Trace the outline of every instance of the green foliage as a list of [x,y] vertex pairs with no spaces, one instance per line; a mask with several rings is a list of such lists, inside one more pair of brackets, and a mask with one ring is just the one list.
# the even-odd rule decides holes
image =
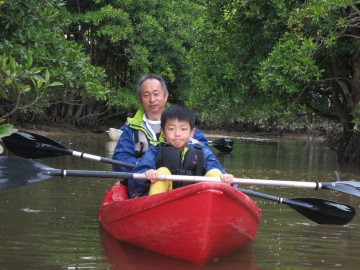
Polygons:
[[[11,75],[2,74],[7,83],[6,94],[3,86],[1,91],[3,98],[9,97],[7,102],[10,107],[15,105],[19,92],[23,95],[18,107],[23,107],[28,112],[40,113],[54,102],[65,101],[81,96],[87,96],[95,99],[105,99],[108,90],[104,81],[106,77],[103,69],[91,65],[89,57],[84,54],[82,46],[66,40],[65,35],[66,26],[69,22],[68,13],[64,7],[65,1],[50,0],[45,3],[33,0],[23,1],[10,1],[6,0],[1,8],[0,19],[0,33],[1,37],[0,50],[0,55],[10,56],[7,65]],[[14,66],[15,60],[19,63]],[[55,81],[50,83],[50,78]]]
[[[11,135],[11,134],[16,132],[17,130],[13,128],[14,127],[10,124],[6,124],[2,123],[6,120],[0,118],[0,139],[7,136]],[[3,148],[1,144],[0,145],[0,154],[2,154],[3,150]]]
[[[22,1],[5,0],[0,12],[0,31],[1,37],[0,54],[13,57],[24,68],[28,55],[32,55],[33,67],[45,67],[41,74],[43,81],[36,73],[32,78],[36,79],[36,87],[41,88],[45,86],[46,74],[53,80],[63,82],[63,87],[46,88],[45,91],[30,91],[30,83],[18,79],[19,87],[24,89],[18,108],[22,108],[22,112],[29,112],[47,119],[56,119],[87,118],[87,114],[96,116],[107,112],[104,102],[116,111],[122,113],[133,109],[137,104],[134,90],[137,79],[145,73],[159,73],[167,79],[173,100],[178,98],[180,90],[188,84],[185,72],[187,67],[186,56],[196,37],[194,25],[203,11],[203,7],[199,5],[200,1],[134,1],[106,0],[62,1],[52,0],[44,2],[34,0]],[[9,112],[9,106],[16,104],[18,91],[12,90],[1,91],[4,97],[8,97],[4,111]]]
[[[2,115],[6,117],[18,110],[34,105],[44,90],[50,87],[60,86],[64,85],[59,81],[50,82],[50,72],[44,67],[32,67],[32,56],[29,52],[26,56],[26,62],[24,66],[16,61],[12,56],[0,55],[0,61],[1,65],[0,70],[0,96],[3,101],[8,101],[10,98],[11,107],[13,107]],[[33,95],[34,98],[28,99],[25,98]],[[0,113],[2,110],[0,106]]]
[[138,99],[137,95],[135,91],[130,91],[127,89],[120,88],[113,91],[109,94],[109,98],[107,102],[107,105],[113,107],[119,107],[119,101],[121,101],[121,106],[124,108],[128,108],[129,112],[130,111],[138,109],[139,105]]
[[204,23],[200,26],[198,43],[191,51],[188,58],[190,68],[188,75],[191,81],[191,86],[183,96],[187,101],[187,105],[198,108],[198,116],[202,119],[208,119],[213,124],[220,123],[225,119],[234,122],[247,122],[248,117],[253,113],[254,105],[259,106],[260,102],[254,102],[255,99],[268,99],[261,97],[257,85],[258,78],[254,75],[260,71],[260,62],[264,60],[270,50],[286,27],[283,18],[291,7],[287,4],[280,4],[284,1],[250,1],[246,2],[238,1],[208,1],[207,17],[204,17]]
[[[290,12],[287,22],[288,29],[279,40],[267,59],[262,62],[261,69],[259,73],[260,82],[259,86],[262,90],[275,92],[270,101],[283,99],[281,108],[287,107],[289,102],[303,104],[313,111],[323,116],[331,117],[343,110],[339,115],[339,120],[351,130],[351,125],[349,121],[352,113],[347,111],[349,107],[353,108],[353,100],[343,98],[347,92],[359,91],[345,86],[350,78],[354,78],[357,67],[347,59],[356,59],[354,48],[358,46],[358,34],[353,35],[351,21],[354,17],[352,1],[323,1],[319,0],[310,2],[305,5],[297,7]],[[334,99],[340,98],[341,102],[335,103]],[[343,114],[349,114],[346,118]]]
[[286,93],[291,94],[297,93],[301,89],[303,85],[308,83],[314,79],[320,79],[322,73],[313,57],[313,53],[316,49],[317,45],[312,39],[305,39],[301,36],[295,34],[296,36],[292,38],[287,37],[280,41],[274,46],[273,50],[269,55],[267,59],[263,61],[262,68],[259,73],[259,79],[260,83],[259,86],[265,91],[274,91],[278,94]]
[[[34,90],[39,91],[43,90],[49,87],[58,86],[62,86],[63,84],[59,82],[50,82],[50,74],[47,68],[43,67],[32,67],[32,58],[31,54],[26,54],[26,62],[25,66],[22,65],[16,62],[16,60],[11,56],[0,55],[1,68],[0,71],[0,79],[2,87],[0,89],[0,93],[3,98],[6,99],[8,98],[8,93],[12,90],[19,92],[20,94],[25,93],[29,91],[33,88]],[[27,83],[31,82],[32,86]]]
[[17,131],[17,129],[14,129],[12,125],[10,124],[6,124],[2,123],[6,120],[0,118],[0,139],[4,137],[8,136]]
[[359,75],[357,71],[360,60],[358,60],[359,34],[356,30],[359,17],[359,5],[349,0],[336,0],[294,1],[273,0],[267,1],[256,0],[252,1],[207,1],[208,16],[204,18],[197,45],[191,51],[188,57],[191,68],[189,74],[191,81],[191,88],[183,95],[189,105],[197,108],[201,119],[217,123],[228,121],[247,123],[251,122],[260,126],[287,125],[296,121],[309,121],[315,115],[339,120],[351,130],[350,120],[355,115],[354,110],[359,90],[356,86]]
[[288,29],[283,35],[274,47],[266,60],[262,64],[262,68],[259,74],[261,81],[260,87],[265,90],[285,91],[289,93],[296,93],[305,85],[309,83],[313,80],[319,80],[322,76],[325,70],[320,70],[317,61],[317,54],[323,47],[328,48],[337,43],[338,33],[347,28],[344,24],[344,18],[339,16],[339,9],[347,6],[350,1],[313,1],[301,7],[297,7],[290,12],[287,22]]
[[122,107],[126,104],[133,104],[129,101],[133,95],[130,91],[134,91],[136,82],[144,73],[156,73],[164,76],[167,80],[173,99],[178,96],[177,92],[182,91],[181,87],[187,83],[184,72],[187,68],[186,55],[196,38],[194,26],[204,9],[194,1],[156,1],[150,0],[144,1],[126,0],[128,1],[112,0],[92,1],[88,0],[77,4],[68,2],[67,8],[71,13],[72,23],[70,27],[72,35],[69,35],[68,39],[73,39],[83,46],[92,58],[93,63],[104,67],[109,78],[110,87],[115,90],[110,94],[111,100],[108,104],[112,106]]
[[285,126],[302,121],[313,121],[314,115],[339,120],[349,130],[359,125],[359,73],[360,57],[357,51],[360,45],[358,29],[359,14],[359,3],[349,0],[317,0],[313,1],[281,0],[226,1],[222,0],[196,1],[168,1],[102,0],[66,1],[50,0],[45,2],[33,0],[23,1],[0,1],[0,33],[1,77],[0,94],[2,114],[11,112],[11,106],[40,115],[46,112],[54,112],[53,119],[59,118],[74,121],[72,117],[84,119],[91,116],[129,112],[138,106],[134,83],[145,73],[158,73],[165,77],[169,86],[171,102],[184,102],[196,110],[198,119],[212,125],[243,123],[260,127]]

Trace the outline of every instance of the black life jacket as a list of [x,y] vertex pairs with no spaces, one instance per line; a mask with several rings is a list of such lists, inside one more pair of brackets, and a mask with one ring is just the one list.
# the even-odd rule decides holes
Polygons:
[[[198,144],[195,144],[194,147],[189,147],[182,161],[182,152],[176,148],[165,142],[163,142],[158,145],[159,148],[158,153],[155,159],[156,163],[156,168],[165,167],[169,169],[172,174],[177,175],[190,175],[203,176],[205,173],[206,163],[202,145]],[[191,182],[185,182],[173,181],[173,189],[191,184]]]

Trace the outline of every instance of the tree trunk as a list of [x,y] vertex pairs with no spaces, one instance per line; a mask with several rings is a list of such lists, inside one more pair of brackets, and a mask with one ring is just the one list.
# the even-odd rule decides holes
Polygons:
[[342,70],[338,63],[342,63],[334,55],[330,59],[334,79],[331,84],[332,98],[333,104],[343,128],[342,134],[336,138],[336,145],[332,144],[337,150],[339,160],[350,161],[358,158],[360,153],[356,150],[359,143],[360,136],[354,132],[354,115],[356,104],[358,101],[359,91],[360,71],[358,70],[360,57],[355,55],[353,59],[353,69],[352,80],[349,82],[340,78],[345,78],[344,74],[342,74]]

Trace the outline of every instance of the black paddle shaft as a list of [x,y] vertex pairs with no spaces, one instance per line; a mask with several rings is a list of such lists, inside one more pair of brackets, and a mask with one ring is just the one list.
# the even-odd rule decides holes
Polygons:
[[59,169],[52,168],[40,163],[35,162],[31,160],[21,158],[13,157],[0,157],[0,189],[7,189],[14,188],[39,182],[50,178],[55,176],[59,176],[63,177],[67,176],[82,177],[115,178],[125,178],[132,179],[135,174],[129,173],[106,171],[73,170],[69,170]]

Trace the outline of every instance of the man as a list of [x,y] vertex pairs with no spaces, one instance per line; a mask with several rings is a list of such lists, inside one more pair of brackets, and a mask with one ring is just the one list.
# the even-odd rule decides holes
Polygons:
[[[155,145],[164,140],[160,132],[160,125],[161,115],[167,105],[167,101],[169,94],[166,84],[162,76],[151,74],[146,74],[138,82],[136,90],[141,107],[137,112],[133,118],[128,118],[126,124],[120,128],[123,132],[114,151],[113,159],[136,165],[141,156],[147,151],[150,145]],[[204,146],[208,146],[208,142],[204,135],[200,130],[196,129],[194,136],[192,139],[201,142]],[[114,171],[120,171],[127,172],[131,169],[119,166],[113,166]]]

